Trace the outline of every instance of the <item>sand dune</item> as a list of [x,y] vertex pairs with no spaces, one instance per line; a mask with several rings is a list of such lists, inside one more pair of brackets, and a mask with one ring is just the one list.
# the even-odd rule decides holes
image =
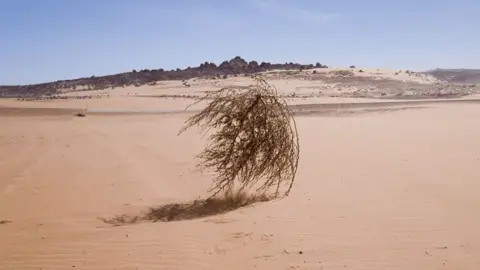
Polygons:
[[[291,195],[283,200],[260,203],[223,214],[188,220],[155,223],[146,221],[124,226],[114,226],[101,221],[119,215],[138,215],[153,207],[171,203],[185,203],[207,195],[211,175],[196,170],[194,157],[206,142],[192,130],[178,138],[177,133],[188,114],[95,113],[94,109],[149,110],[181,111],[192,100],[143,98],[112,94],[109,98],[89,100],[88,107],[92,114],[80,119],[72,114],[85,106],[85,100],[23,102],[8,100],[0,101],[0,197],[0,237],[0,269],[362,269],[479,269],[480,237],[476,230],[480,225],[479,181],[480,177],[480,129],[478,122],[480,107],[474,102],[380,104],[356,99],[351,105],[335,104],[349,99],[308,98],[301,103],[289,102],[300,112],[297,116],[301,147],[300,165],[297,180]],[[152,90],[137,88],[139,92]]]

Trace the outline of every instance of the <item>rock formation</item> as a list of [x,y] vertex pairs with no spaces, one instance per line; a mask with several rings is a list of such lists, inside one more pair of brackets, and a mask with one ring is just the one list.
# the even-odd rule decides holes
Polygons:
[[0,86],[0,97],[28,97],[51,96],[59,93],[59,89],[68,89],[72,91],[91,90],[98,90],[116,87],[123,87],[132,85],[139,86],[149,84],[151,85],[158,81],[169,80],[188,80],[196,77],[215,78],[225,78],[231,75],[247,75],[274,69],[278,69],[282,70],[293,69],[301,70],[315,68],[324,68],[325,66],[318,63],[315,65],[304,65],[296,63],[274,64],[263,62],[259,65],[257,61],[248,62],[238,56],[230,60],[224,61],[218,66],[215,63],[205,62],[196,67],[190,67],[168,71],[163,69],[154,69],[150,70],[146,69],[138,71],[134,69],[130,72],[123,73],[98,77],[94,76],[83,78],[30,85]]

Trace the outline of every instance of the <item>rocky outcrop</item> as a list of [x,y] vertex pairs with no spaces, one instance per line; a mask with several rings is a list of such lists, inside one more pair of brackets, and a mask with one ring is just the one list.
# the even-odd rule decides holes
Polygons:
[[315,65],[305,65],[296,63],[274,64],[263,62],[259,64],[255,61],[248,62],[238,56],[230,60],[224,61],[218,66],[214,63],[209,62],[205,62],[196,67],[188,67],[184,69],[168,70],[160,69],[144,70],[127,72],[118,74],[105,76],[74,79],[31,85],[0,86],[0,97],[27,97],[50,96],[58,94],[60,90],[74,91],[91,90],[99,90],[108,88],[130,86],[130,85],[139,86],[148,84],[153,86],[157,81],[170,80],[186,80],[198,77],[215,78],[225,78],[231,75],[249,75],[260,72],[276,69],[284,70],[293,69],[301,70],[315,68],[323,68],[328,67],[319,63]]

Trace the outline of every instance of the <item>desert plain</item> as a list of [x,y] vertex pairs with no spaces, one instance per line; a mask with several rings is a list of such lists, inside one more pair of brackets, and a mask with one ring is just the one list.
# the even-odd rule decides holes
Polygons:
[[[31,100],[0,99],[0,269],[252,269],[472,269],[480,269],[480,124],[480,104],[475,93],[455,98],[388,99],[368,96],[373,86],[360,97],[354,80],[347,82],[353,86],[338,88],[338,82],[311,80],[306,77],[279,74],[267,74],[267,80],[277,87],[295,112],[300,140],[300,158],[298,174],[290,196],[282,199],[258,203],[227,212],[172,220],[144,221],[121,224],[106,222],[114,217],[140,215],[152,207],[174,203],[183,203],[207,197],[213,175],[196,169],[196,156],[207,143],[194,129],[177,136],[186,119],[203,104],[184,111],[185,107],[204,92],[230,84],[250,84],[249,77],[232,77],[222,80],[203,79],[191,80],[188,86],[180,81],[165,81],[149,86],[117,88],[94,91],[64,91],[65,99]],[[393,82],[432,85],[434,78],[395,74],[389,71],[364,70],[354,75],[363,83],[376,81],[375,75]],[[85,113],[85,117],[74,116],[80,112]]]

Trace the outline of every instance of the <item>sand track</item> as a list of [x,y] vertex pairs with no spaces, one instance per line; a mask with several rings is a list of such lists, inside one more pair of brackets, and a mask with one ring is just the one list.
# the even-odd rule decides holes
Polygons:
[[[430,105],[441,104],[480,104],[480,99],[476,98],[468,99],[445,99],[423,100],[395,101],[379,100],[375,102],[367,101],[354,102],[316,103],[290,104],[291,109],[298,114],[318,113],[320,116],[322,113],[329,114],[333,111],[346,111],[350,110],[357,111],[370,111],[374,112],[379,110],[391,108],[393,110],[405,108],[422,107],[426,107]],[[25,117],[38,116],[72,116],[84,110],[69,108],[41,107],[16,107],[0,106],[0,117],[6,117],[21,116]],[[85,111],[88,115],[117,116],[161,114],[165,114],[170,115],[174,114],[183,115],[190,115],[198,111],[198,108],[185,110],[185,108],[168,110],[163,109],[140,109],[110,108],[91,108]]]

